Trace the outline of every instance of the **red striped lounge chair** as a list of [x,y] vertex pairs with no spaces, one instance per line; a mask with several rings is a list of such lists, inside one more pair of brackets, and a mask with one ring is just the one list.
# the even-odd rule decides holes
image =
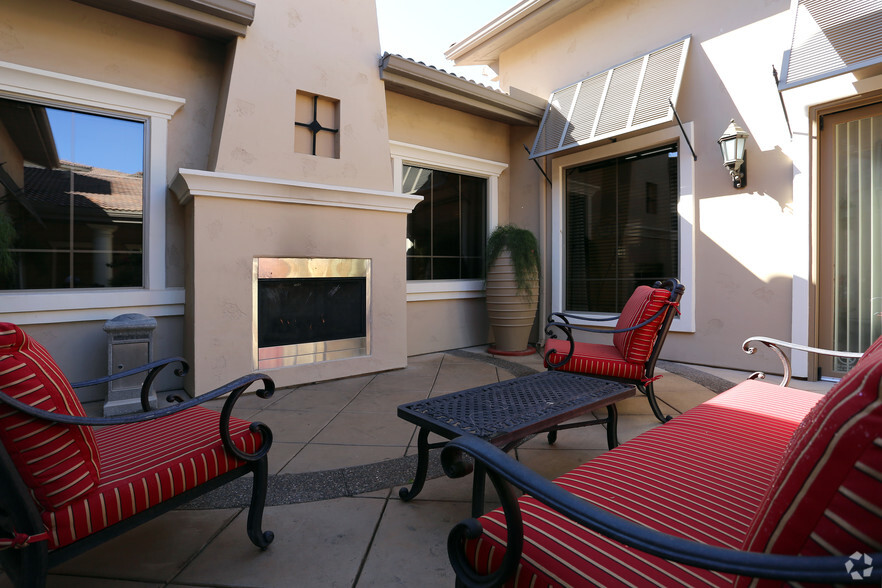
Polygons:
[[[882,571],[882,337],[825,396],[750,379],[671,420],[648,431],[550,482],[476,437],[462,437],[449,443],[441,454],[447,475],[460,476],[470,469],[463,452],[484,465],[502,499],[502,508],[455,526],[448,539],[448,551],[460,586],[732,586],[829,585],[862,582],[879,587]],[[512,486],[525,491],[520,500],[513,497]]]
[[[560,312],[552,313],[548,318],[545,331],[548,336],[545,342],[545,365],[548,369],[565,371],[633,384],[646,396],[654,415],[663,423],[672,417],[663,414],[655,397],[653,383],[657,378],[654,374],[655,366],[674,318],[679,311],[679,303],[686,289],[676,279],[669,279],[650,286],[639,286],[628,300],[619,316],[591,320],[617,320],[615,327],[611,329],[571,323],[570,319],[585,320],[582,316]],[[614,334],[612,345],[575,341],[574,331]],[[553,443],[555,438],[551,435],[548,440]],[[558,338],[562,334],[566,339]]]
[[[0,532],[0,564],[16,586],[44,586],[48,569],[248,472],[255,473],[248,522],[248,536],[255,545],[263,549],[273,540],[273,532],[260,530],[267,485],[267,454],[273,436],[263,423],[250,423],[230,416],[237,398],[256,381],[264,385],[257,395],[268,399],[274,390],[273,380],[262,374],[248,375],[204,395],[164,408],[150,410],[148,396],[153,380],[165,366],[176,365],[179,376],[185,375],[187,362],[177,357],[82,384],[93,385],[146,372],[142,393],[142,405],[147,412],[106,418],[88,418],[74,390],[46,349],[14,324],[0,322]],[[228,393],[221,413],[196,405]]]

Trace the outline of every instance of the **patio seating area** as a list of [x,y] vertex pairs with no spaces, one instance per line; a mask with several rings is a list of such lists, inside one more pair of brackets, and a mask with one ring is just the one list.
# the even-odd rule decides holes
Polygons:
[[[151,586],[452,586],[455,577],[447,558],[446,541],[451,528],[470,513],[472,483],[443,477],[436,459],[432,460],[429,478],[418,498],[406,503],[399,500],[398,489],[412,481],[416,466],[416,427],[397,417],[395,407],[406,402],[520,376],[543,370],[541,356],[501,359],[486,354],[483,347],[411,357],[406,369],[278,390],[270,400],[247,396],[240,398],[233,416],[266,423],[273,431],[273,445],[269,457],[270,480],[263,526],[275,533],[275,542],[263,553],[247,541],[245,530],[250,483],[240,479],[179,509],[166,514],[49,571],[49,587]],[[559,475],[608,449],[603,426],[562,431],[553,447],[540,435],[517,449],[518,459],[547,478]],[[744,373],[707,370],[662,362],[657,367],[665,376],[656,383],[656,394],[664,410],[676,416],[748,376]],[[660,424],[641,395],[619,403],[619,439],[623,442]],[[791,386],[824,391],[826,383],[794,382]],[[487,495],[487,507],[497,504],[491,489]],[[220,410],[222,400],[205,403]],[[7,579],[0,577],[0,587],[10,586]]]

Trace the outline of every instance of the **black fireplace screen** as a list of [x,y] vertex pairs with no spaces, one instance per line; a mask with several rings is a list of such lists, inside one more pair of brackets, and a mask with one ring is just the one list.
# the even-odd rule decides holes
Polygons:
[[262,348],[365,337],[367,329],[366,314],[366,278],[362,277],[347,278],[279,278],[259,279],[257,285],[258,347]]

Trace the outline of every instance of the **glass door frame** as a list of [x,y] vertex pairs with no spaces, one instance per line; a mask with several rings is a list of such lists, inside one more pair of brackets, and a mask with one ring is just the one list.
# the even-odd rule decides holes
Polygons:
[[[834,133],[835,125],[872,116],[882,115],[882,92],[856,99],[839,101],[812,109],[811,115],[813,148],[812,167],[815,171],[813,179],[812,218],[812,282],[810,306],[813,310],[809,318],[811,322],[809,332],[814,345],[823,348],[832,348],[833,334],[832,281],[833,255],[832,228],[834,205]],[[809,377],[816,374],[820,378],[841,378],[842,372],[832,372],[832,358],[809,355]]]

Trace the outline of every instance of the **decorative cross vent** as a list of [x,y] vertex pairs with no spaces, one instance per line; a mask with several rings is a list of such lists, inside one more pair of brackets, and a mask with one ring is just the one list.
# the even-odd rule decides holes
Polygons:
[[299,133],[295,131],[295,152],[337,158],[339,157],[339,143],[338,139],[339,127],[339,101],[317,95],[310,94],[298,91],[295,109],[295,127],[307,131]]

